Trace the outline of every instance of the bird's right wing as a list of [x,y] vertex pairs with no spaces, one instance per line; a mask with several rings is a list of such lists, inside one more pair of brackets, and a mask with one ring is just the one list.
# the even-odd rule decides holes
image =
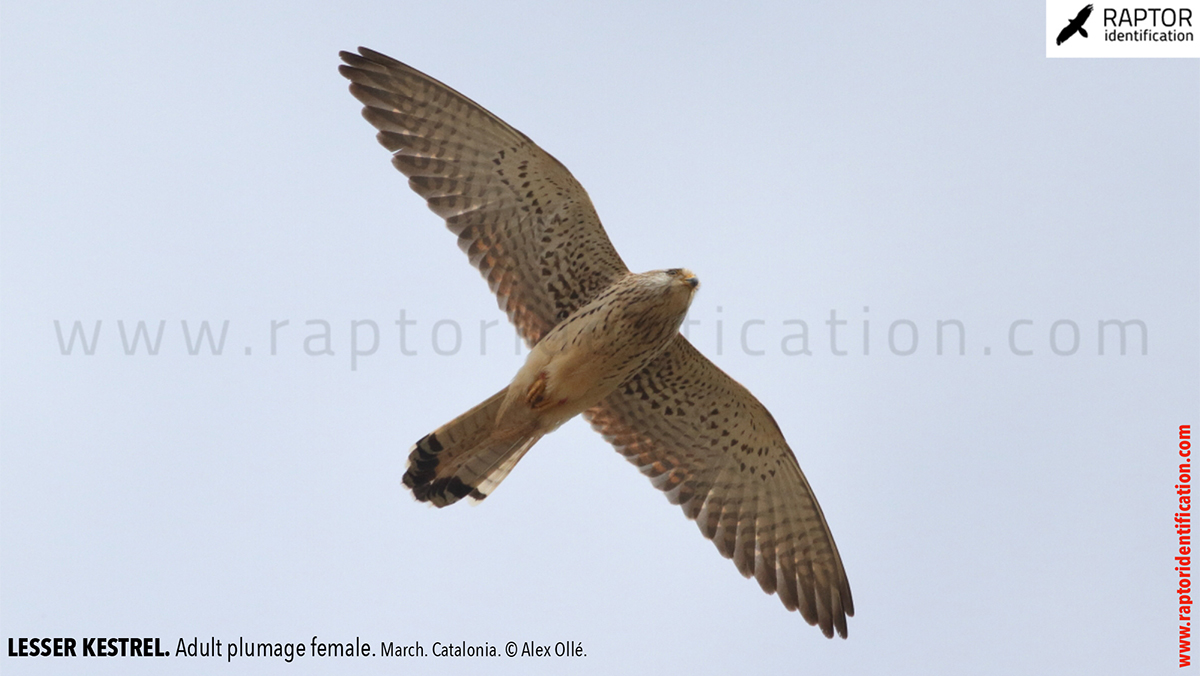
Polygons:
[[777,594],[788,610],[798,610],[809,624],[818,624],[826,636],[847,635],[846,615],[853,615],[853,599],[840,556],[817,500],[773,417],[751,393],[703,356],[679,334],[665,351],[645,368],[584,415],[596,429],[692,519],[725,557],[732,559],[743,576],[755,576],[764,591]]
[[379,130],[378,141],[393,153],[393,165],[409,178],[409,184],[459,237],[459,245],[487,280],[499,303],[529,345],[535,344],[548,330],[628,271],[604,230],[585,190],[562,164],[521,133],[450,87],[392,58],[361,47],[358,54],[341,51],[340,73],[351,81],[350,92],[364,104],[363,116]]

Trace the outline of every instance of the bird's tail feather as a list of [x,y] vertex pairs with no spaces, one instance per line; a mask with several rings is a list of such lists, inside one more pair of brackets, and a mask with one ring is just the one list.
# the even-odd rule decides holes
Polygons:
[[486,498],[507,475],[524,454],[541,436],[533,426],[504,429],[497,426],[498,415],[506,393],[505,389],[418,441],[411,450],[403,483],[411,489],[416,500],[442,507],[467,497],[477,501]]

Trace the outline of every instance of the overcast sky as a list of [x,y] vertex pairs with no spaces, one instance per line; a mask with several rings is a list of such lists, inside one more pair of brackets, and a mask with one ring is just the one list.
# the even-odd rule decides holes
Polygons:
[[[69,666],[80,673],[302,673],[569,673],[749,671],[859,674],[1170,673],[1176,666],[1176,428],[1200,421],[1200,73],[1196,60],[1047,60],[1042,2],[696,4],[393,2],[318,8],[252,3],[3,3],[0,38],[0,636],[144,636],[273,642],[348,641],[482,644],[580,642],[587,656],[573,659],[412,660],[401,667],[370,659],[287,665],[282,659],[91,661]],[[415,503],[399,482],[411,443],[504,386],[523,362],[503,313],[444,227],[393,169],[337,71],[338,49],[378,49],[451,85],[523,131],[565,164],[588,190],[616,247],[633,270],[688,266],[703,280],[687,329],[697,347],[756,394],[775,415],[818,497],[843,556],[856,606],[848,641],[830,641],[740,575],[656,489],[579,419],[542,440],[484,504],[437,510]],[[62,671],[61,661],[2,658],[6,674]],[[206,320],[221,354],[197,336]]]

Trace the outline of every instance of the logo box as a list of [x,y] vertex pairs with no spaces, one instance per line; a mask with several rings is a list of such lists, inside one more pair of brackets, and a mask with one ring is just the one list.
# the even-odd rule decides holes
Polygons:
[[1079,0],[1046,0],[1046,57],[1051,58],[1200,58],[1200,2],[1155,1],[1143,0],[1132,2],[1086,2]]

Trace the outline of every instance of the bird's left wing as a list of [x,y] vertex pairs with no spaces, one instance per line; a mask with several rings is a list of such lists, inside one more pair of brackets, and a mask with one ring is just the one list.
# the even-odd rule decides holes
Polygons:
[[536,343],[548,330],[628,271],[608,238],[585,190],[562,164],[520,132],[458,92],[419,71],[382,54],[360,47],[359,54],[342,51],[340,73],[351,81],[350,92],[364,104],[363,116],[379,130],[378,141],[393,153],[393,165],[409,178],[409,184],[459,237],[459,245],[485,277],[503,309],[530,346]]
[[798,610],[809,624],[818,624],[826,636],[847,635],[846,615],[853,615],[853,600],[840,556],[817,500],[773,417],[753,395],[702,355],[679,334],[667,348],[643,370],[585,414],[593,426],[693,520],[724,556],[732,559],[742,575],[755,577],[766,593],[777,593],[788,610]]

